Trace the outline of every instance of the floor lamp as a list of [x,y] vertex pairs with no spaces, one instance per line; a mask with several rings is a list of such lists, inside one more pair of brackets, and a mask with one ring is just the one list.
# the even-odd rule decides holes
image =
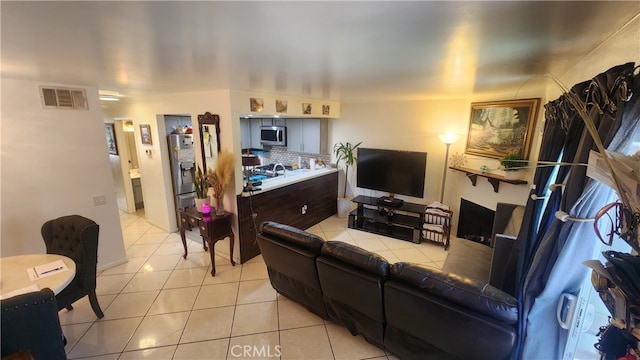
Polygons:
[[450,145],[454,143],[459,139],[459,135],[452,133],[445,134],[439,134],[439,138],[446,146],[445,160],[444,165],[440,195],[439,203],[443,203],[443,199],[447,172],[448,163],[449,149]]

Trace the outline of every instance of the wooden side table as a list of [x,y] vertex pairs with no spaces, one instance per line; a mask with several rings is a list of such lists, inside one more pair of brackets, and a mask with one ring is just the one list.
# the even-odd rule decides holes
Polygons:
[[231,213],[226,212],[222,215],[217,215],[213,213],[205,215],[197,211],[195,207],[190,207],[185,209],[178,209],[180,235],[185,252],[183,258],[187,258],[188,251],[186,242],[185,231],[193,228],[198,227],[203,240],[203,246],[205,251],[207,251],[207,245],[210,255],[212,268],[211,275],[215,276],[216,271],[215,264],[215,252],[214,248],[216,242],[227,237],[230,237],[230,254],[231,264],[235,267],[235,261],[233,260],[234,240],[234,235],[231,224]]

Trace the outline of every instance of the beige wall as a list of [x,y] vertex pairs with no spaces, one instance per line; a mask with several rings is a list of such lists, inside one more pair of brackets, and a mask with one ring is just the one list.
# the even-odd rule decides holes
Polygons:
[[[177,230],[168,157],[168,150],[163,116],[168,114],[191,115],[194,131],[194,140],[199,144],[197,116],[207,111],[220,115],[221,139],[221,147],[238,155],[235,174],[240,174],[242,170],[240,155],[240,116],[250,114],[249,97],[261,97],[265,99],[265,111],[259,114],[262,116],[275,114],[275,95],[225,90],[210,91],[178,94],[132,97],[121,101],[116,105],[110,104],[106,118],[127,118],[134,122],[135,133],[142,183],[146,220],[157,227],[172,232]],[[302,102],[312,102],[312,116],[317,116],[316,112],[325,104],[331,104],[332,114],[339,114],[340,108],[337,102],[282,96],[276,98],[288,100],[289,109],[288,115],[302,116]],[[224,198],[224,205],[226,210],[237,214],[236,196],[242,192],[242,176],[234,176],[234,186],[229,187]],[[141,145],[139,124],[150,124],[153,145]],[[201,163],[200,148],[196,146],[196,162]],[[233,227],[237,234],[237,220]],[[239,252],[236,252],[236,260],[239,261]],[[151,155],[146,154],[145,150],[151,150]]]
[[[613,36],[587,56],[577,63],[565,74],[556,74],[565,86],[569,88],[575,84],[592,78],[596,75],[607,70],[611,67],[629,62],[635,62],[636,66],[640,65],[640,27],[640,16],[636,16],[636,18],[624,26]],[[548,90],[551,98],[557,98],[561,93],[560,88],[548,80]]]
[[[89,110],[75,110],[43,109],[39,93],[40,82],[9,79],[2,79],[2,133],[0,151],[2,168],[1,179],[1,256],[46,252],[39,229],[45,221],[65,215],[78,214],[96,221],[100,226],[98,268],[106,268],[126,261],[122,235],[115,196],[104,126],[97,87],[85,87],[88,98]],[[104,205],[94,206],[92,196],[104,194],[106,201]],[[80,88],[80,86],[53,84],[54,86]]]
[[[461,135],[460,140],[450,146],[450,154],[464,153],[471,103],[475,102],[524,98],[542,98],[535,129],[530,158],[533,162],[537,159],[544,123],[544,104],[560,94],[559,88],[550,79],[541,76],[524,81],[518,88],[507,89],[485,96],[467,96],[449,100],[443,99],[403,101],[378,101],[341,104],[341,118],[332,120],[330,131],[330,145],[342,141],[363,142],[362,146],[366,147],[421,151],[427,152],[427,175],[424,200],[399,196],[409,201],[429,203],[439,198],[446,146],[438,140],[438,134],[452,131]],[[640,18],[637,18],[577,64],[565,74],[554,74],[567,86],[589,79],[612,66],[632,61],[640,62],[640,42],[630,40],[640,38]],[[477,186],[473,186],[463,173],[448,170],[444,199],[457,214],[461,196],[491,209],[499,202],[526,204],[530,186],[501,184],[498,194],[494,192],[492,186],[484,179],[478,179]],[[500,166],[497,160],[467,155],[469,161],[466,166],[475,170],[485,163],[491,170]],[[350,181],[357,194],[380,196],[385,194],[378,192],[355,188],[355,172],[350,172]],[[528,169],[522,178],[531,183],[535,169]],[[499,175],[503,172],[496,170]]]
[[[453,132],[461,135],[460,139],[450,147],[450,155],[464,152],[470,113],[470,104],[475,101],[514,99],[514,91],[487,98],[471,98],[363,103],[342,103],[342,119],[332,120],[330,140],[332,144],[340,141],[363,142],[361,146],[365,147],[417,151],[427,152],[427,162],[425,192],[424,198],[420,199],[403,196],[397,196],[409,201],[427,204],[439,200],[444,168],[446,146],[438,138],[439,134]],[[491,209],[499,202],[524,204],[530,187],[523,185],[501,184],[498,194],[494,192],[492,186],[483,178],[478,179],[477,186],[473,186],[464,173],[448,170],[443,203],[449,204],[457,214],[461,196]],[[468,155],[466,167],[478,169],[485,164],[497,173],[502,174],[497,168],[500,164],[497,160]],[[372,196],[383,196],[382,192],[355,188],[355,172],[350,172],[349,182],[356,193]],[[538,87],[521,92],[519,98],[543,97],[545,88]],[[538,151],[539,135],[542,122],[538,120],[538,127],[535,131],[531,156],[535,158]],[[525,171],[522,178],[530,181],[534,171]]]
[[[146,220],[150,223],[167,231],[176,231],[177,229],[170,171],[169,156],[164,119],[164,115],[191,115],[194,132],[194,138],[199,142],[199,134],[197,130],[197,116],[208,111],[220,116],[221,126],[221,148],[233,151],[233,126],[230,111],[228,90],[211,91],[176,94],[132,97],[124,100],[109,110],[109,116],[116,118],[125,118],[133,120],[135,137],[140,169]],[[151,126],[152,145],[142,144],[140,134],[140,124],[147,124]],[[233,194],[229,193],[225,198],[225,204],[229,210],[234,209],[235,201]],[[196,149],[196,157],[199,164],[201,159],[199,145]]]

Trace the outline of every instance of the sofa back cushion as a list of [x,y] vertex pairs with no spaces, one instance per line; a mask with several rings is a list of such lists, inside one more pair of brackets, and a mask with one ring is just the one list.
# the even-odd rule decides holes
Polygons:
[[256,238],[267,268],[271,284],[275,290],[292,300],[296,301],[323,318],[327,317],[322,298],[322,294],[317,272],[316,259],[319,255],[324,240],[315,235],[290,226],[269,221],[261,224],[261,231]]
[[447,354],[454,357],[466,359],[508,359],[514,348],[516,339],[517,305],[515,299],[486,284],[416,264],[396,263],[391,266],[390,279],[384,284],[385,310],[387,325],[385,336],[385,346],[400,358],[419,359]]
[[383,347],[383,338],[385,322],[383,307],[383,284],[389,275],[389,264],[383,257],[347,243],[336,241],[328,241],[323,245],[320,256],[317,260],[318,272],[326,308],[330,319],[346,327],[354,335],[361,334],[370,342]]
[[401,262],[391,265],[391,278],[422,290],[428,293],[464,307],[470,310],[508,324],[515,324],[518,318],[517,301],[514,297],[488,284],[434,268],[408,263]]
[[354,245],[339,241],[328,241],[321,247],[321,254],[325,257],[333,258],[367,272],[385,279],[389,276],[390,270],[390,266],[388,262],[384,257]]

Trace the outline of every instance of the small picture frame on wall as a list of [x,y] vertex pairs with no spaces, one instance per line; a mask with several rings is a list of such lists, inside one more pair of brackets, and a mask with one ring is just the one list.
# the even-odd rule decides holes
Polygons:
[[311,114],[312,110],[312,104],[310,103],[303,103],[302,106],[302,110],[303,114]]
[[264,109],[264,100],[261,98],[250,98],[250,111],[253,112],[262,112]]
[[146,124],[141,124],[140,127],[141,136],[142,144],[148,145],[152,145],[152,139],[151,134],[150,125]]
[[276,110],[276,112],[281,113],[287,113],[287,108],[288,104],[286,100],[275,100]]
[[118,151],[116,139],[115,134],[115,127],[113,123],[109,124],[105,124],[106,137],[107,143],[107,148],[110,155],[118,155]]
[[330,115],[330,105],[322,105],[322,114],[325,115]]

